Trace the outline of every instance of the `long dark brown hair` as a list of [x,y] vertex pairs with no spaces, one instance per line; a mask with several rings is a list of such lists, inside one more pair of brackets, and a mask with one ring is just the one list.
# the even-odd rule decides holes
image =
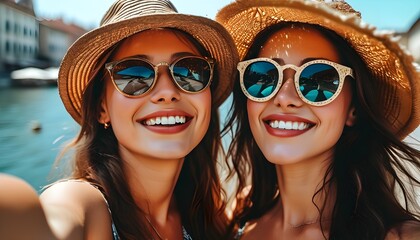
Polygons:
[[[345,128],[335,147],[335,154],[332,162],[324,176],[322,184],[313,196],[312,201],[318,193],[327,195],[322,206],[316,206],[322,218],[328,197],[336,199],[331,217],[331,223],[329,227],[319,223],[325,239],[384,239],[388,231],[402,222],[409,220],[419,221],[418,206],[414,192],[412,188],[420,185],[418,175],[420,171],[420,151],[404,143],[388,129],[392,129],[386,121],[381,109],[383,98],[378,93],[377,88],[365,64],[349,43],[334,32],[316,25],[297,23],[281,23],[270,27],[260,33],[254,41],[245,58],[249,59],[257,57],[261,47],[275,31],[285,27],[300,27],[316,29],[334,44],[339,53],[341,62],[355,71],[355,81],[352,80],[353,98],[357,118],[355,126]],[[232,134],[233,138],[228,152],[232,162],[230,175],[236,175],[238,179],[238,189],[236,194],[237,206],[234,210],[231,227],[234,234],[238,227],[250,220],[257,219],[269,211],[279,200],[278,186],[275,165],[269,162],[264,156],[253,138],[249,124],[246,106],[247,99],[241,91],[238,78],[233,89],[233,104],[229,114],[229,119],[223,132]],[[248,195],[243,196],[244,189],[250,182],[252,186]],[[330,190],[333,186],[337,192],[333,195]]]
[[[104,63],[109,61],[117,46],[103,54],[92,73],[92,79],[83,93],[82,106],[82,117],[80,134],[70,146],[75,149],[73,178],[86,180],[97,186],[104,193],[112,213],[112,217],[121,239],[154,239],[145,217],[145,213],[137,206],[129,189],[123,168],[123,163],[119,154],[118,143],[112,129],[106,129],[97,121],[101,111],[101,101],[104,96]],[[174,190],[174,194],[183,225],[193,239],[219,239],[226,234],[227,219],[225,212],[224,192],[221,187],[217,170],[217,158],[221,153],[221,145],[220,128],[217,108],[212,104],[210,125],[203,139],[186,157]],[[209,55],[205,50],[192,36],[175,29],[171,29],[178,35],[182,35],[182,39],[187,38],[199,51],[204,57]],[[213,93],[219,79],[214,79],[211,88]]]

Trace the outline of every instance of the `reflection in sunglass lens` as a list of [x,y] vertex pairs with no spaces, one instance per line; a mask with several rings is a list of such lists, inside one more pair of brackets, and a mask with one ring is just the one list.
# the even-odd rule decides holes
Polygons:
[[192,92],[197,92],[201,90],[208,85],[210,78],[211,72],[211,68],[207,61],[203,59],[197,58],[185,58],[178,61],[173,67],[173,75],[175,80],[180,87],[187,91]]
[[129,60],[118,63],[114,68],[113,74],[113,78],[117,87],[123,92],[129,95],[135,96],[140,95],[146,92],[153,84],[155,74],[154,70],[150,64],[140,60],[136,60],[132,59],[134,60]]
[[330,99],[337,91],[339,84],[339,75],[337,71],[334,67],[327,64],[319,63],[308,65],[301,73],[299,79],[299,88],[303,96],[308,100],[312,102],[321,102]]
[[248,93],[252,96],[258,98],[263,98],[269,96],[274,90],[276,86],[279,79],[278,69],[271,63],[264,61],[259,61],[251,64],[245,69],[244,76],[244,85]]

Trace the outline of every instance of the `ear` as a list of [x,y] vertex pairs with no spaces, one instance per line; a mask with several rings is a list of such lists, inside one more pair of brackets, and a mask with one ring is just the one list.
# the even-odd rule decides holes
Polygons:
[[349,109],[345,125],[350,127],[354,125],[356,121],[357,117],[356,115],[356,111],[354,106],[351,106]]
[[106,102],[105,98],[103,98],[101,102],[101,107],[100,114],[98,120],[101,124],[108,123],[110,122],[110,117],[108,113],[107,103]]

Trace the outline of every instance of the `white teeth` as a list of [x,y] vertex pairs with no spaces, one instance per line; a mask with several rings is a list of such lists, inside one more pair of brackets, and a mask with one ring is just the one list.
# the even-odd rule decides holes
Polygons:
[[270,126],[273,128],[278,128],[279,126],[279,122],[278,121],[274,121],[270,123]]
[[284,121],[280,121],[279,124],[278,128],[285,129],[286,127],[286,123]]
[[169,118],[168,116],[168,124],[175,124],[176,123],[175,118],[174,116],[170,116]]
[[307,128],[308,124],[301,122],[298,127],[299,130],[303,130]]
[[149,126],[160,125],[167,125],[184,124],[186,121],[186,117],[184,116],[161,116],[163,117],[158,117],[147,119],[145,122],[145,124]]
[[309,124],[308,123],[300,122],[284,121],[280,121],[274,120],[275,121],[270,121],[269,124],[272,128],[284,129],[289,130],[303,130],[308,128],[309,126]]

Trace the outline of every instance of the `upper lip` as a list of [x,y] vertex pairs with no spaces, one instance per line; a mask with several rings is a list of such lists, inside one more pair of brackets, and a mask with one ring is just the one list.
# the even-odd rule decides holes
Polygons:
[[136,120],[136,121],[140,123],[144,123],[149,119],[160,117],[168,117],[172,116],[175,117],[177,116],[186,118],[186,121],[188,121],[192,119],[192,115],[184,111],[180,110],[160,110],[162,111],[157,111],[149,114]]

